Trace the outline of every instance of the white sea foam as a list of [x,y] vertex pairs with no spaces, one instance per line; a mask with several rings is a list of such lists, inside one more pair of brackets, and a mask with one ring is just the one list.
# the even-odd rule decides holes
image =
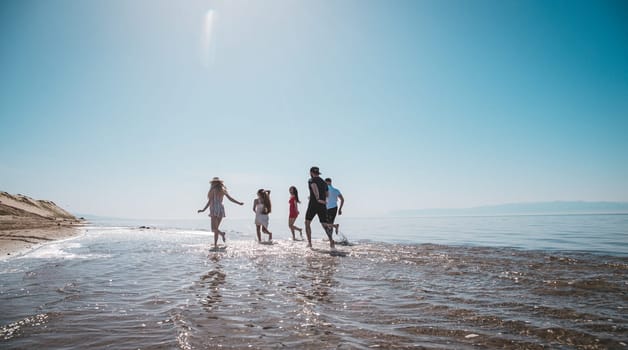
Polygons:
[[20,258],[25,258],[48,259],[56,258],[67,259],[75,259],[79,255],[65,251],[63,246],[59,244],[47,244],[49,245],[44,245],[34,250],[19,257]]
[[68,251],[74,249],[79,249],[83,246],[79,243],[71,242],[65,241],[60,241],[41,245],[40,247],[33,249],[33,250],[18,257],[18,259],[25,259],[29,258],[40,259],[93,259],[108,258],[112,256],[108,254],[82,254]]

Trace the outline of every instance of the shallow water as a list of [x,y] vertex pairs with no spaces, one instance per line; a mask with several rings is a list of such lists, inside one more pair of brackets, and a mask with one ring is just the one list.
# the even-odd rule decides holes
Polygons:
[[[628,214],[600,215],[537,215],[491,216],[425,217],[395,218],[352,218],[338,217],[342,232],[352,241],[370,241],[409,244],[428,244],[503,247],[531,250],[571,251],[628,256]],[[177,228],[185,230],[209,230],[209,221],[206,217],[198,220],[152,220],[102,221],[94,223],[103,226],[120,226],[137,227],[144,225],[161,228]],[[223,226],[239,232],[246,232],[244,236],[251,237],[256,230],[251,219],[235,219],[227,218]],[[271,231],[276,231],[276,238],[288,239],[287,219],[283,219],[278,215],[271,215],[270,224]],[[320,229],[319,224],[313,223],[315,229]],[[297,225],[304,226],[301,220]]]
[[90,227],[84,235],[67,241],[50,243],[26,255],[0,262],[0,347],[4,349],[42,348],[85,349],[113,348],[118,349],[289,348],[351,348],[358,349],[391,348],[469,349],[486,348],[533,349],[626,349],[628,341],[628,257],[616,254],[461,245],[407,244],[364,241],[330,252],[321,232],[315,232],[314,250],[306,250],[304,241],[293,242],[279,237],[273,245],[256,244],[248,231],[229,231],[226,250],[209,251],[210,234],[191,230]]

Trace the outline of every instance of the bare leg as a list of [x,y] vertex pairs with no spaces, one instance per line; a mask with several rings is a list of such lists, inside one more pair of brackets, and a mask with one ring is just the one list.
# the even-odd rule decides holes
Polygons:
[[311,221],[309,220],[305,220],[305,224],[306,236],[308,243],[308,247],[310,248],[312,247],[311,238]]
[[302,237],[303,239],[302,232],[303,230],[295,225],[294,224],[295,220],[296,222],[296,218],[290,218],[289,221],[289,225],[292,233],[293,239],[294,241],[295,237],[294,232],[295,230],[299,231],[302,240]]
[[289,218],[289,228],[291,231],[293,241],[296,240],[295,235],[295,231],[294,220],[295,222],[296,218]]
[[212,231],[214,234],[214,248],[218,247],[217,243],[218,241],[218,235],[222,235],[223,241],[224,243],[224,233],[220,231],[219,230],[218,228],[222,220],[222,217],[216,217],[212,216],[211,219],[211,225]]
[[218,232],[222,239],[223,243],[225,243],[225,233],[224,231],[220,231],[219,228],[221,222],[223,218],[222,217],[218,217],[217,219],[217,223],[216,228]]
[[338,234],[339,226],[339,224],[335,224],[332,220],[332,222],[329,222],[328,225],[332,228],[332,232],[334,228],[336,232],[336,234]]
[[261,225],[256,225],[256,232],[258,240],[258,242],[261,242],[261,235],[260,228],[261,230]]
[[325,223],[321,223],[321,224],[327,235],[329,239],[330,244],[330,248],[335,248],[335,243],[333,239],[333,225]]
[[262,228],[263,232],[269,235],[269,241],[272,241],[272,232],[271,232],[264,226],[262,226]]
[[303,237],[302,236],[302,230],[303,232],[302,228],[300,228],[295,225],[294,226],[295,230],[298,230],[300,234],[302,240]]

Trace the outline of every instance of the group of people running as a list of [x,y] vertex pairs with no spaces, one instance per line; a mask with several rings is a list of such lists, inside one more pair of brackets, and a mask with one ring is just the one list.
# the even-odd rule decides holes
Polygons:
[[[305,217],[305,228],[308,247],[312,248],[311,235],[311,221],[317,216],[329,239],[331,249],[335,247],[333,236],[334,229],[338,233],[339,225],[335,223],[336,215],[342,215],[342,208],[344,204],[344,198],[339,190],[332,186],[332,181],[330,177],[324,180],[320,177],[321,173],[318,167],[310,167],[310,178],[308,182],[309,195],[308,206]],[[239,205],[245,205],[229,195],[223,181],[215,176],[210,182],[210,188],[207,203],[203,209],[198,210],[198,214],[208,209],[211,220],[211,229],[214,234],[214,247],[217,248],[219,236],[225,243],[225,232],[218,230],[222,219],[226,216],[223,201],[224,197]],[[261,232],[268,234],[268,240],[272,242],[272,233],[269,229],[269,215],[272,209],[272,204],[270,198],[270,190],[259,189],[252,208],[255,213],[256,232],[258,241],[262,243]],[[292,185],[289,189],[290,196],[289,203],[289,218],[288,225],[291,231],[292,239],[296,240],[295,232],[298,231],[301,238],[303,230],[294,224],[299,214],[298,206],[300,202],[297,188]],[[340,206],[337,205],[340,200]]]

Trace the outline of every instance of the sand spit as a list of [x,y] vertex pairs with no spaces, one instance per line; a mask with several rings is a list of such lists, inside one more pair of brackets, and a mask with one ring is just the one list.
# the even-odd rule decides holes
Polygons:
[[82,224],[82,220],[78,219],[73,215],[58,206],[54,202],[45,200],[36,200],[21,194],[13,195],[6,192],[0,192],[0,259],[34,247],[39,244],[51,241],[70,237],[79,233],[78,226]]

